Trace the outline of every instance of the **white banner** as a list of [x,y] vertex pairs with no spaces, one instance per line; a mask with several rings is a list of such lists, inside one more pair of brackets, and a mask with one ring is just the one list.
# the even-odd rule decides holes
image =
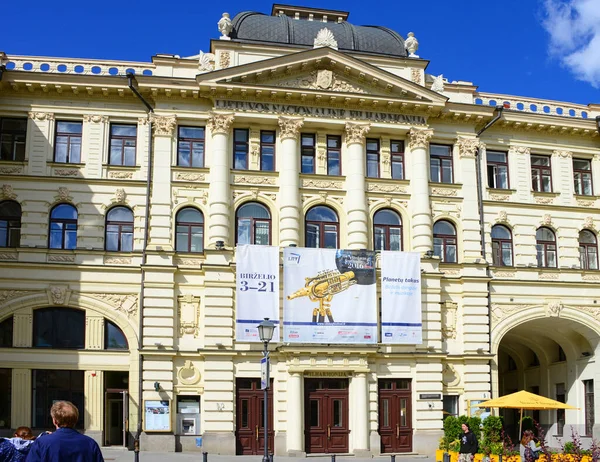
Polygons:
[[421,289],[420,254],[413,252],[382,251],[381,258],[381,306],[382,343],[405,344],[422,344]]
[[280,342],[279,315],[279,248],[274,246],[254,245],[238,245],[236,253],[236,341],[259,342],[257,326],[263,319],[268,317],[276,326],[272,341]]
[[374,252],[328,249],[298,248],[284,248],[284,335],[283,342],[312,343],[377,343],[376,277],[376,258]]

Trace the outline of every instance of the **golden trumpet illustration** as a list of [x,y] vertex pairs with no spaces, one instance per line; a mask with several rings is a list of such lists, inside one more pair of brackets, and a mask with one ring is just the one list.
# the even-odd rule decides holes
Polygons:
[[313,309],[312,322],[325,322],[325,315],[330,323],[334,321],[330,308],[330,303],[334,295],[346,290],[353,285],[357,283],[354,272],[350,271],[341,274],[338,270],[325,270],[318,272],[317,276],[305,278],[305,285],[306,286],[287,296],[288,300],[307,296],[312,302],[319,302],[319,307]]

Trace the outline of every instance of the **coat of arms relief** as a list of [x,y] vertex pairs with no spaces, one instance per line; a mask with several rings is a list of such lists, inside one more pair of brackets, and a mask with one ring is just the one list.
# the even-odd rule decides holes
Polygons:
[[321,69],[313,71],[308,74],[273,83],[274,86],[292,88],[320,90],[327,90],[337,92],[357,93],[366,94],[368,93],[367,89],[342,77],[330,70]]

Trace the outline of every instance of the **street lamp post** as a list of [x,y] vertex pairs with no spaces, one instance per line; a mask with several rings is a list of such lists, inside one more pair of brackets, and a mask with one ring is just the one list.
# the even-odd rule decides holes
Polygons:
[[261,387],[264,391],[264,403],[263,414],[264,420],[263,424],[264,428],[264,451],[263,462],[270,462],[269,458],[268,447],[268,392],[270,383],[269,370],[269,356],[268,345],[273,336],[275,325],[269,318],[264,318],[264,320],[257,326],[260,340],[264,343],[263,359],[261,362]]

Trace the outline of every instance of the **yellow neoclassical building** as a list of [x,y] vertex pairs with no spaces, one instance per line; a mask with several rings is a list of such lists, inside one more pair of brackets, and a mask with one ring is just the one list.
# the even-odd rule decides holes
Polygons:
[[[261,454],[264,448],[260,375],[261,344],[235,341],[236,244],[421,252],[423,341],[419,344],[333,344],[271,343],[270,448],[275,454],[348,453],[359,455],[406,452],[429,454],[437,447],[444,415],[474,413],[480,401],[523,389],[569,403],[579,411],[539,411],[532,414],[547,430],[551,445],[575,428],[587,445],[597,435],[595,390],[600,384],[600,368],[596,363],[600,325],[598,248],[600,168],[599,106],[477,92],[477,84],[428,75],[415,35],[348,23],[348,12],[275,5],[270,15],[246,11],[221,17],[209,49],[196,56],[155,55],[149,63],[0,54],[0,402],[0,428],[6,434],[19,425],[50,428],[48,409],[56,399],[69,399],[81,408],[80,429],[104,445],[131,446],[139,435],[141,450],[203,451],[225,454]],[[516,436],[519,414],[503,410],[507,430]]]

